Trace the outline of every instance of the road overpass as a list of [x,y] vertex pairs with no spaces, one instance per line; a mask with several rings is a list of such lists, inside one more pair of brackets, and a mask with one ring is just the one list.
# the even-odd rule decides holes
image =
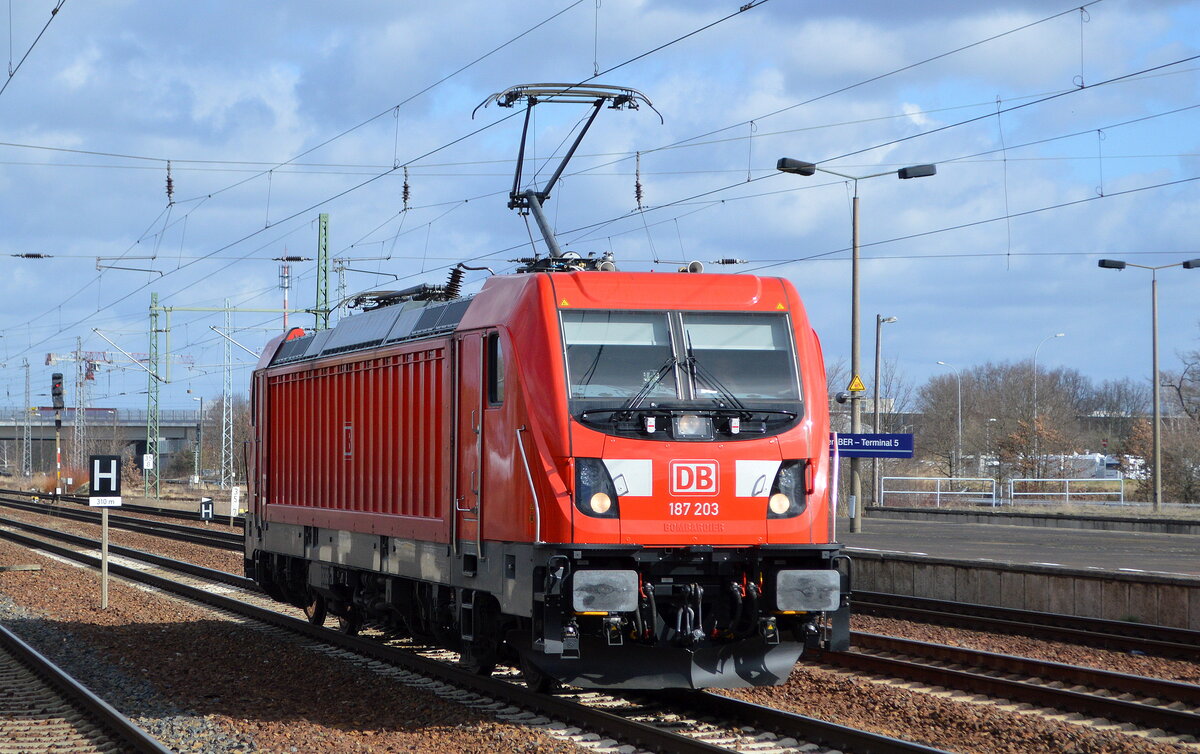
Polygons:
[[[141,409],[88,408],[83,416],[89,453],[119,453],[131,445],[137,458],[146,451],[147,410]],[[200,415],[199,410],[160,410],[159,415],[159,451],[162,458],[181,449],[190,449],[195,446]],[[53,407],[37,407],[28,411],[31,439],[32,467],[34,471],[53,471],[55,454],[55,424]],[[26,413],[19,408],[0,408],[0,468],[15,474],[20,470],[21,450]],[[74,441],[76,412],[74,408],[61,409],[62,426],[61,436],[64,449],[64,463],[68,458],[68,450]],[[212,427],[210,422],[209,430],[219,432],[219,427]]]

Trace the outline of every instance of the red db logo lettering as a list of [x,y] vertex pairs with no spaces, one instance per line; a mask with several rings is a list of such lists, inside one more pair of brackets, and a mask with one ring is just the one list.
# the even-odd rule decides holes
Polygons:
[[670,462],[669,469],[669,490],[671,495],[693,495],[714,496],[718,494],[718,465],[716,461],[675,460]]

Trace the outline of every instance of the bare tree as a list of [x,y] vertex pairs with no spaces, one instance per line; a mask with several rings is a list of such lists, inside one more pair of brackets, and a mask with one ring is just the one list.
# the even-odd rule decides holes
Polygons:
[[[1105,382],[1098,386],[1076,370],[1065,368],[1049,369],[1039,366],[1035,375],[1032,359],[1019,362],[989,363],[962,370],[962,461],[958,470],[951,467],[957,441],[958,385],[954,374],[937,374],[917,390],[919,448],[927,462],[941,474],[992,475],[993,470],[1000,479],[1014,475],[1041,477],[1059,474],[1062,469],[1048,462],[1046,457],[1102,448],[1111,439],[1115,446],[1128,434],[1133,418],[1143,413],[1147,404],[1145,388],[1131,380]],[[991,457],[1000,457],[1000,468],[993,469],[984,462]],[[1035,378],[1037,391],[1036,407],[1033,398]]]

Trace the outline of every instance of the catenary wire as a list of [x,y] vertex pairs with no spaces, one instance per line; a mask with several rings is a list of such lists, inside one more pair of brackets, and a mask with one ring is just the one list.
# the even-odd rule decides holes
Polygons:
[[[0,86],[0,95],[1,97],[16,74],[43,36],[61,9],[65,4],[66,0],[58,0],[51,12],[50,17],[46,22],[17,64],[9,73],[7,78],[2,86]],[[10,20],[10,35],[11,33],[11,18]]]
[[[450,147],[485,130],[505,122],[519,113],[513,113],[421,155],[351,187],[337,193],[273,223],[269,223],[263,228],[258,229],[203,256],[164,274],[169,275],[243,242],[274,226],[287,222],[374,182],[379,179],[394,172],[402,165],[418,161]],[[737,11],[722,17],[699,28],[679,36],[648,51],[635,56],[602,71],[599,75],[603,75],[659,51],[732,18],[747,10],[760,6],[770,0],[758,0],[744,5]],[[155,280],[146,283],[98,309],[94,312],[64,327],[60,327],[57,332],[25,348],[21,353],[26,352],[72,327],[77,326],[94,314],[119,304],[150,285]],[[33,319],[17,326],[28,326]],[[581,83],[597,78],[593,75]],[[392,112],[390,108],[380,115]],[[303,156],[313,150],[309,150],[298,156]],[[204,198],[210,198],[214,194],[209,194]]]

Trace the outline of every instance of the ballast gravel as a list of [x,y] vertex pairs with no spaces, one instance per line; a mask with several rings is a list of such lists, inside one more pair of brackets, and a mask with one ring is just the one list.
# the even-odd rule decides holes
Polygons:
[[1141,654],[1087,647],[1065,643],[941,626],[868,616],[855,616],[852,623],[855,630],[977,650],[1025,657],[1041,660],[1200,685],[1200,663]]
[[[0,541],[0,562],[51,562],[39,576],[28,572],[0,573],[0,618],[20,633],[43,637],[30,641],[58,647],[76,668],[93,673],[111,700],[178,751],[441,751],[450,746],[462,751],[580,751],[572,745],[517,727],[507,726],[416,690],[379,694],[380,682],[330,660],[237,628],[237,624],[121,584],[114,584],[112,610],[99,612],[97,577],[92,571],[62,565]],[[999,706],[967,703],[962,699],[877,683],[848,672],[803,662],[783,687],[724,692],[762,704],[966,754],[1053,752],[1088,754],[1200,751],[1200,747],[1161,743],[1115,731],[1064,722]],[[1193,683],[1200,682],[1200,664],[892,619],[854,616],[853,629]],[[241,554],[114,530],[114,542],[234,573],[241,572]],[[59,520],[59,528],[94,537],[97,526]]]
[[456,752],[580,752],[577,746],[522,726],[502,723],[487,715],[441,699],[428,692],[398,685],[352,666],[304,649],[299,642],[283,640],[208,611],[111,579],[109,610],[99,610],[99,580],[97,572],[73,566],[0,540],[0,564],[39,564],[41,571],[0,571],[0,620],[174,750],[181,752]]

